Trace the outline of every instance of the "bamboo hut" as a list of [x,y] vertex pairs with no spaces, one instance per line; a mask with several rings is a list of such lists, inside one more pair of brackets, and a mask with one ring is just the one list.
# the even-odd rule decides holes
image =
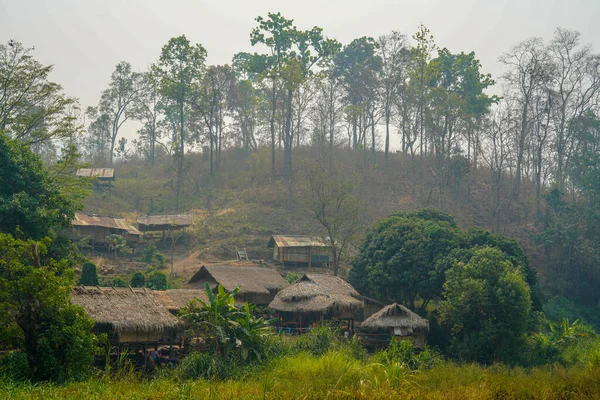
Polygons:
[[152,292],[156,300],[173,315],[177,315],[180,309],[187,306],[193,298],[204,300],[206,303],[208,300],[207,296],[204,290],[196,289],[169,289],[171,290],[161,291],[157,290]]
[[97,245],[106,246],[106,237],[112,234],[117,234],[123,236],[134,249],[139,241],[142,233],[134,227],[128,223],[125,219],[92,215],[88,215],[81,213],[75,213],[75,219],[72,221],[73,231],[70,238],[74,239],[89,238],[94,252]]
[[320,237],[302,236],[295,236],[273,235],[268,244],[268,248],[273,248],[273,261],[280,262],[285,268],[285,265],[306,266],[310,267],[317,266],[328,266],[330,261],[331,253],[331,247],[327,241]]
[[404,306],[394,303],[385,307],[371,316],[361,323],[360,328],[362,332],[359,336],[367,346],[371,346],[386,345],[391,339],[410,338],[416,347],[423,348],[425,344],[425,335],[429,328],[429,321],[413,312]]
[[96,322],[96,333],[107,333],[113,345],[136,343],[142,343],[146,345],[152,343],[167,343],[173,337],[178,326],[178,321],[161,303],[157,301],[151,290],[143,288],[142,289],[103,287],[91,287],[79,286],[74,288],[71,298],[73,303],[81,306],[92,320]]
[[320,274],[304,274],[298,282],[280,291],[269,305],[270,308],[279,312],[284,324],[303,328],[315,323],[321,323],[329,319],[347,320],[352,326],[356,313],[362,311],[363,303],[361,296],[351,285],[339,277]]
[[76,171],[76,177],[83,178],[96,178],[96,185],[109,185],[116,179],[114,168],[81,168]]
[[190,289],[204,289],[207,281],[212,290],[215,291],[218,285],[222,285],[225,291],[229,292],[233,291],[236,287],[240,287],[236,300],[242,302],[247,302],[259,305],[268,305],[279,291],[289,285],[277,270],[264,267],[249,267],[221,265],[204,265],[200,269],[190,280],[187,286]]
[[138,217],[137,221],[139,230],[143,232],[162,232],[162,240],[165,241],[167,236],[166,233],[167,231],[171,237],[173,231],[181,231],[185,232],[185,228],[189,227],[192,223],[192,217],[188,214],[180,214],[176,215],[147,215]]

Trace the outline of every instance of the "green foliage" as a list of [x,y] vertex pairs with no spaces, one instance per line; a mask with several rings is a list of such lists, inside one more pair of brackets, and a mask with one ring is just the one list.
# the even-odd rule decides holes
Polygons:
[[238,288],[227,294],[221,285],[218,286],[217,293],[214,294],[207,282],[206,291],[208,302],[196,298],[185,308],[180,311],[180,317],[187,322],[191,334],[195,337],[205,337],[211,353],[217,358],[233,358],[240,363],[248,363],[254,361],[261,361],[270,349],[265,344],[265,338],[271,331],[268,321],[252,316],[253,307],[246,303],[241,307],[235,307],[234,297],[240,289]]
[[[124,280],[121,278],[117,278],[114,278],[110,283],[111,286],[116,287],[128,287],[128,283]],[[143,285],[139,287],[143,287]]]
[[13,381],[26,381],[31,379],[31,371],[29,367],[27,356],[23,352],[17,351],[12,351],[0,356],[0,378],[5,377]]
[[165,264],[165,260],[163,255],[158,251],[154,243],[150,243],[144,250],[143,255],[143,260],[153,267],[158,269],[164,268]]
[[[8,335],[0,333],[0,338],[18,339],[13,336],[18,333],[19,346],[27,356],[31,377],[36,380],[46,380],[61,381],[83,378],[89,373],[94,351],[94,337],[91,333],[94,323],[86,315],[80,307],[70,303],[70,292],[72,288],[73,276],[72,261],[75,257],[60,249],[60,241],[53,242],[49,237],[38,241],[16,239],[9,235],[0,233],[0,332],[13,332]],[[55,258],[57,254],[62,254],[62,258]],[[19,329],[15,332],[15,323]]]
[[538,365],[548,363],[559,362],[566,363],[568,357],[565,357],[567,350],[580,342],[585,341],[591,336],[596,337],[595,332],[586,327],[577,320],[570,324],[569,319],[564,319],[559,322],[548,321],[546,329],[543,331],[535,333],[530,338],[530,352],[528,361],[529,365]]
[[529,322],[531,307],[530,290],[520,269],[515,267],[507,256],[499,250],[488,247],[474,249],[469,262],[457,261],[447,273],[444,285],[444,299],[439,306],[443,321],[452,325],[453,339],[452,348],[456,357],[462,359],[490,363],[496,361],[515,362],[525,343],[524,336]]
[[386,349],[374,354],[371,361],[380,363],[386,365],[391,365],[400,363],[406,366],[412,370],[423,369],[430,369],[442,362],[441,355],[434,349],[427,346],[420,352],[416,354],[412,341],[407,338],[402,340],[392,340]]
[[436,263],[453,249],[461,247],[463,235],[450,215],[431,210],[422,210],[416,213],[398,213],[382,220],[369,231],[357,257],[353,261],[349,277],[351,283],[360,292],[384,299],[393,299],[414,308],[418,297],[424,300],[422,307],[425,307],[430,300],[440,297],[444,280],[444,271],[436,267]]
[[300,277],[297,273],[289,272],[285,275],[285,278],[289,284],[294,284]]
[[138,288],[144,287],[146,284],[146,279],[145,275],[141,272],[140,271],[136,271],[133,275],[131,279],[131,287]]
[[106,237],[106,243],[108,244],[110,251],[114,251],[115,258],[118,258],[119,254],[129,253],[130,250],[127,244],[126,240],[123,236],[116,234],[112,234]]
[[92,261],[87,261],[83,263],[82,269],[82,273],[79,282],[80,285],[89,286],[96,286],[99,284],[98,280],[97,267]]
[[50,176],[40,160],[31,150],[29,146],[18,141],[10,139],[0,131],[0,197],[0,232],[21,235],[35,239],[39,239],[50,234],[54,228],[69,228],[75,212],[75,201],[70,197],[64,194],[56,180]]
[[322,355],[339,346],[338,338],[335,332],[328,327],[324,326],[320,326],[301,336],[296,340],[292,348],[297,351],[306,352],[313,355],[318,356]]
[[[153,290],[167,290],[168,286],[168,281],[167,277],[164,273],[159,271],[155,271],[148,276],[146,282],[147,287]],[[133,284],[133,277],[132,282]]]

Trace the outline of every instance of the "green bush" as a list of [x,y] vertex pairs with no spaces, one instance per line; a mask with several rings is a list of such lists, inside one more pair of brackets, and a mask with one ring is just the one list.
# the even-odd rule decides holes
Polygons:
[[89,261],[84,261],[82,268],[82,273],[79,282],[80,285],[89,286],[96,286],[99,284],[98,280],[97,267],[93,262]]
[[146,278],[145,276],[142,272],[138,271],[133,274],[133,275],[131,279],[131,287],[138,288],[144,287],[146,283]]
[[157,271],[150,274],[147,279],[146,284],[147,287],[153,290],[166,290],[168,286],[168,280],[166,275],[161,272]]
[[115,278],[111,281],[111,285],[114,287],[128,287],[128,285],[126,281],[121,278]]
[[241,369],[235,359],[227,357],[214,357],[207,353],[201,353],[195,352],[188,355],[181,363],[178,368],[179,377],[184,380],[208,379],[215,380],[223,380],[237,377],[241,374]]
[[14,381],[26,381],[32,378],[26,354],[19,351],[14,351],[6,354],[0,358],[0,377],[5,377]]
[[293,346],[294,350],[308,353],[317,356],[322,355],[338,346],[338,337],[334,332],[327,327],[322,326],[314,329],[308,333],[299,337],[295,342]]
[[386,365],[401,364],[406,365],[410,370],[425,369],[429,369],[440,363],[442,359],[438,351],[433,348],[426,346],[423,350],[418,353],[415,350],[411,339],[404,339],[402,340],[391,340],[387,348],[374,354],[372,358],[372,361]]
[[153,267],[158,268],[164,268],[165,261],[163,256],[157,249],[155,243],[151,243],[143,250],[143,261],[144,261]]

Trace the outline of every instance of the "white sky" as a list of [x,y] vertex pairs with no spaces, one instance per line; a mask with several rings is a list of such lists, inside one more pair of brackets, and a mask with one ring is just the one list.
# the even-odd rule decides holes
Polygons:
[[591,43],[596,51],[600,51],[600,0],[400,0],[396,1],[314,0],[281,1],[269,0],[169,0],[0,0],[0,42],[11,38],[36,48],[34,55],[41,63],[55,65],[52,79],[61,84],[68,95],[79,98],[83,107],[96,104],[102,90],[106,87],[115,65],[120,61],[129,61],[135,70],[142,71],[157,59],[161,48],[172,37],[184,34],[194,43],[202,43],[208,52],[208,64],[229,63],[234,53],[241,51],[252,51],[249,41],[250,30],[256,25],[254,18],[270,11],[280,12],[287,18],[293,19],[299,29],[308,29],[315,25],[324,28],[324,34],[346,44],[355,38],[363,36],[377,36],[397,30],[411,37],[422,21],[431,31],[439,47],[447,47],[453,52],[474,51],[483,64],[483,71],[492,73],[495,79],[503,72],[497,57],[519,42],[533,36],[550,39],[556,26],[581,31],[583,43]]

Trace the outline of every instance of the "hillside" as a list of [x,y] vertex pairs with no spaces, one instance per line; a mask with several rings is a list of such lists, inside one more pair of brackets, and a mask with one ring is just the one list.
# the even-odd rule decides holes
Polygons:
[[[309,148],[301,148],[295,152],[294,198],[290,199],[284,179],[271,177],[269,153],[264,151],[247,155],[238,150],[224,151],[220,170],[211,178],[207,172],[207,160],[200,154],[189,155],[180,211],[193,214],[193,223],[177,246],[174,258],[180,262],[193,254],[201,261],[230,260],[235,257],[235,247],[247,249],[250,258],[268,260],[267,242],[271,234],[304,234],[325,235],[323,228],[316,220],[313,211],[306,208],[306,166],[317,162],[314,152]],[[369,226],[378,219],[398,210],[412,210],[423,207],[435,207],[451,213],[463,227],[476,226],[497,231],[487,170],[481,167],[472,176],[470,194],[467,193],[468,177],[456,179],[444,188],[440,196],[429,160],[425,159],[422,196],[420,196],[418,171],[421,167],[418,157],[413,160],[407,154],[393,154],[386,163],[382,154],[377,153],[377,162],[373,162],[372,155],[338,148],[334,155],[334,169],[343,171],[343,175],[356,177],[358,184],[356,195],[362,204],[361,235],[350,252],[359,244]],[[166,158],[152,168],[144,163],[133,161],[115,165],[117,178],[112,188],[96,191],[88,198],[85,211],[102,215],[121,215],[134,222],[137,215],[148,214],[175,213],[174,200],[175,171]],[[539,250],[530,240],[530,234],[534,229],[532,191],[525,183],[522,197],[516,202],[503,193],[502,203],[504,207],[499,232],[518,239],[540,271]]]

